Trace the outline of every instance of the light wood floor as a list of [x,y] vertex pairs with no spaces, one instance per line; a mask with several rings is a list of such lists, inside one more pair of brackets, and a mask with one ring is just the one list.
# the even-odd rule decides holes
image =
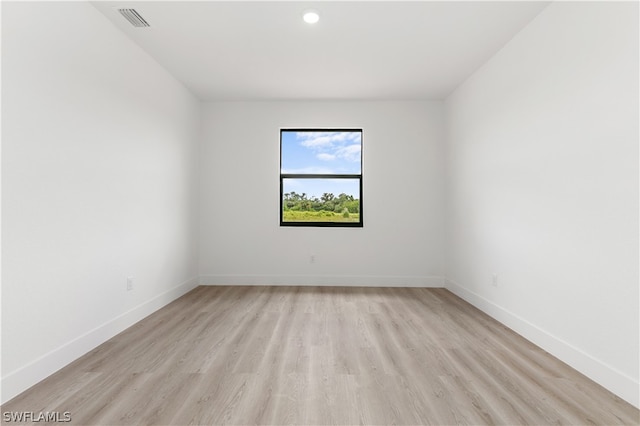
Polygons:
[[140,322],[4,405],[2,411],[71,412],[72,424],[161,424],[165,425],[198,424],[368,424],[372,425],[417,424],[639,424],[639,411],[444,289],[297,287],[199,287]]

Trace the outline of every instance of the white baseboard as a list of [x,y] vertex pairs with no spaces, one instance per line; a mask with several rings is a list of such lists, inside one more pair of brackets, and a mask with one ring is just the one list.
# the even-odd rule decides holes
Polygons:
[[444,287],[444,278],[436,276],[351,276],[347,275],[343,276],[313,275],[205,275],[200,277],[199,281],[200,285],[262,285],[285,286],[337,286],[370,287],[430,287],[440,288]]
[[640,400],[640,383],[636,380],[553,335],[502,307],[467,289],[450,279],[445,279],[445,287],[450,291],[516,332],[570,366],[633,405],[639,408]]
[[103,343],[132,325],[196,287],[199,279],[193,278],[137,306],[109,321],[66,343],[20,368],[2,377],[0,386],[2,390],[1,403],[3,404],[86,353]]

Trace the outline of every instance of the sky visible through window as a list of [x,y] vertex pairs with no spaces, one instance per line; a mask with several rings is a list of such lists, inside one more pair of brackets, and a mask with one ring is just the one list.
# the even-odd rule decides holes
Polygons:
[[[361,174],[361,132],[339,131],[324,132],[320,131],[282,131],[282,154],[281,173],[286,174]],[[299,194],[304,193],[310,198],[315,197],[319,198],[325,193],[332,193],[337,196],[343,192],[359,200],[359,179],[283,179],[283,192],[288,193],[293,191]]]

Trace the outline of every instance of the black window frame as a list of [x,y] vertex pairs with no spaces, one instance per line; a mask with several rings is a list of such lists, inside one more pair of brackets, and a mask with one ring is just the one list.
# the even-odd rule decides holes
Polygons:
[[[280,128],[280,171],[279,169],[280,190],[279,216],[280,220],[280,226],[291,227],[330,227],[353,228],[363,228],[363,156],[362,149],[364,132],[362,128]],[[360,174],[302,174],[282,173],[282,140],[283,132],[359,132],[361,148],[360,157]],[[283,187],[284,179],[357,179],[359,186],[359,220],[356,222],[345,222],[299,221],[295,222],[289,221],[285,222],[283,217],[284,211],[284,196]]]

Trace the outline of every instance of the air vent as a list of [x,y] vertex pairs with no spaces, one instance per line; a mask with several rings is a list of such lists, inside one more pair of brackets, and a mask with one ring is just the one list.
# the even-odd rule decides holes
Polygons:
[[150,26],[144,18],[134,9],[117,9],[134,27],[148,27]]

